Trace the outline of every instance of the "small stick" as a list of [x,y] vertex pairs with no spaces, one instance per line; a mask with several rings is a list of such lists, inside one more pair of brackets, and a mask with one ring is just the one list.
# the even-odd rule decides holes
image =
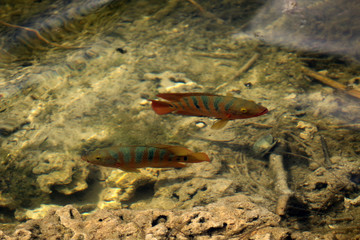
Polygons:
[[335,88],[344,92],[347,93],[347,94],[360,99],[360,91],[354,89],[350,89],[350,90],[344,85],[333,80],[323,75],[309,69],[305,67],[301,67],[301,69],[306,75],[316,79],[317,80],[331,87]]
[[46,43],[55,47],[63,48],[68,49],[79,49],[84,47],[79,47],[67,46],[61,45],[54,43],[51,42],[41,35],[37,30],[30,28],[17,25],[11,24],[5,22],[0,20],[0,24],[2,24],[6,26],[14,28],[18,28],[22,29],[26,31],[35,33],[36,36],[42,41]]
[[235,59],[239,57],[239,54],[229,53],[220,53],[212,52],[214,53],[208,52],[192,52],[191,54],[196,56],[205,57],[213,58],[230,59]]
[[255,53],[236,73],[234,77],[228,82],[225,83],[216,88],[216,90],[218,90],[228,85],[231,80],[232,82],[233,81],[237,78],[243,73],[247,71],[255,62],[260,56],[260,54],[259,53]]
[[232,79],[234,79],[238,77],[243,73],[247,71],[255,62],[260,56],[260,54],[259,53],[255,53],[240,69],[236,74],[234,78]]
[[191,137],[196,138],[202,140],[214,142],[231,142],[235,140],[237,138],[229,139],[219,140],[207,138],[195,135],[189,134],[187,134]]
[[276,214],[280,216],[284,216],[286,212],[287,205],[290,198],[294,194],[292,190],[289,189],[287,182],[287,175],[284,168],[283,161],[283,156],[278,152],[282,152],[283,147],[284,149],[283,144],[280,143],[278,147],[276,147],[274,152],[270,154],[269,161],[269,165],[272,170],[275,174],[275,178],[276,178],[275,182],[276,190],[279,192],[280,196],[279,196],[277,205],[276,210]]
[[331,165],[330,157],[328,148],[325,138],[320,134],[319,133],[320,137],[321,143],[324,155],[325,160],[325,164],[326,163],[329,165]]
[[205,15],[207,17],[213,18],[214,19],[220,24],[224,23],[224,20],[223,20],[219,18],[215,15],[207,11],[199,4],[194,0],[188,0],[188,2],[189,2],[199,9],[201,13]]
[[351,124],[335,125],[330,125],[329,128],[339,129],[344,128],[348,128],[352,129],[355,128],[360,129],[360,123],[358,124],[354,123],[356,124]]

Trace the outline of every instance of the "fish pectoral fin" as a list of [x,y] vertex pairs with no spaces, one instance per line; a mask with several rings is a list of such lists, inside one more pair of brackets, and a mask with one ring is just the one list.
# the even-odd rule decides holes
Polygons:
[[179,156],[186,156],[193,153],[192,151],[184,147],[179,146],[175,146],[162,144],[156,144],[152,146],[163,149],[165,149],[173,153],[174,155]]
[[221,129],[225,127],[229,120],[227,119],[219,119],[221,120],[217,120],[212,126],[211,129],[216,130],[217,130]]

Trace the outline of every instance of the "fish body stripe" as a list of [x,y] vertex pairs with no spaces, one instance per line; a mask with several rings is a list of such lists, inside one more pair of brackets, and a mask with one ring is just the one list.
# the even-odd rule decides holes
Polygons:
[[228,112],[230,108],[233,104],[235,100],[234,98],[232,99],[227,103],[225,105],[225,111]]
[[207,96],[202,96],[200,97],[203,104],[205,108],[209,111],[210,111],[209,102],[209,97]]
[[129,164],[131,160],[131,152],[129,147],[120,147],[120,152],[122,153],[123,157],[124,164]]
[[192,96],[190,97],[192,101],[192,102],[194,105],[196,109],[201,110],[201,108],[200,108],[198,100],[196,96]]
[[214,104],[215,110],[216,112],[220,112],[220,108],[219,105],[223,100],[223,98],[219,97],[215,97],[214,100]]
[[168,152],[168,151],[164,149],[160,149],[159,152],[160,150],[159,157],[159,162],[165,161],[166,159],[165,160],[166,155],[169,155],[167,154]]
[[119,154],[115,151],[111,149],[108,151],[112,158],[117,159],[115,160],[119,160]]
[[179,102],[174,103],[176,102],[172,103],[177,109],[179,109],[184,110],[185,108],[182,102],[183,101],[177,101]]
[[192,109],[192,107],[191,107],[189,102],[189,98],[185,97],[181,99],[186,103],[186,104],[189,109]]
[[149,147],[148,150],[148,162],[152,162],[154,158],[155,154],[156,148],[153,147]]
[[135,150],[135,162],[138,164],[143,162],[143,158],[145,154],[146,149],[148,148],[144,147],[136,147]]

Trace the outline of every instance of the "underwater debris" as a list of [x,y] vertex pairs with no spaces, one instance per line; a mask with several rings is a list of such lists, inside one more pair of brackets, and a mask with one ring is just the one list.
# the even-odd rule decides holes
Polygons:
[[301,67],[301,70],[307,75],[314,78],[319,81],[329,86],[339,90],[346,93],[347,94],[360,99],[360,91],[359,91],[355,89],[348,89],[348,87],[329,78],[321,74],[304,67]]
[[183,115],[214,117],[220,119],[212,125],[211,129],[220,129],[224,127],[229,120],[250,118],[260,116],[268,112],[267,108],[255,103],[256,102],[230,96],[222,96],[213,94],[201,93],[163,93],[156,96],[168,100],[167,102],[155,100],[151,100],[153,109],[157,114],[162,115],[172,113]]
[[271,134],[270,134],[263,136],[258,139],[253,146],[253,150],[255,154],[260,156],[263,157],[277,144],[277,140],[275,140]]
[[254,53],[254,55],[240,68],[238,72],[236,72],[236,73],[232,80],[233,81],[237,78],[243,73],[244,73],[249,70],[251,66],[255,63],[260,56],[260,54],[258,53]]
[[278,200],[275,213],[281,216],[286,215],[286,211],[289,199],[294,195],[294,192],[288,187],[287,178],[287,174],[284,168],[283,160],[283,156],[279,153],[284,151],[284,147],[283,143],[280,142],[279,146],[275,148],[275,152],[271,153],[269,159],[269,163],[271,171],[272,170],[275,175],[276,180],[275,181],[275,186],[276,190],[279,194]]
[[204,16],[215,19],[216,20],[218,24],[223,24],[224,22],[225,21],[219,18],[215,15],[211,13],[206,10],[198,3],[194,0],[186,0],[189,2],[199,9],[202,14],[204,14]]
[[0,20],[0,24],[2,24],[9,27],[22,29],[26,31],[35,33],[35,34],[39,40],[40,40],[47,44],[51,45],[55,47],[69,49],[79,49],[84,47],[81,47],[67,46],[54,43],[50,41],[41,35],[38,30],[27,27],[25,27],[13,24],[10,24]]

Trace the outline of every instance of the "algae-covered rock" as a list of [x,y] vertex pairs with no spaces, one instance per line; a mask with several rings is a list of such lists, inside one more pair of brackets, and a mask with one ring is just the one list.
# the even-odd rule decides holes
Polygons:
[[128,172],[125,172],[121,170],[113,170],[108,177],[105,182],[106,187],[102,192],[98,206],[101,209],[105,208],[118,209],[122,207],[121,203],[126,202],[130,200],[134,197],[137,190],[141,187],[147,185],[152,186],[156,180],[156,176],[149,174],[144,174]]
[[216,239],[220,240],[237,239],[273,239],[277,240],[289,238],[296,239],[316,239],[322,235],[280,227],[280,217],[257,205],[250,201],[248,197],[240,194],[230,197],[222,198],[211,204],[186,210],[131,210],[127,209],[113,210],[100,210],[85,217],[81,215],[77,209],[70,205],[58,209],[50,210],[45,218],[30,220],[18,226],[11,235],[0,232],[0,236],[9,240],[18,239],[22,236],[30,236],[34,238],[49,239],[53,238],[62,239],[155,239],[163,240],[170,239]]
[[54,187],[57,191],[67,195],[86,189],[87,185],[86,181],[89,171],[88,169],[84,168],[84,162],[74,160],[72,157],[66,154],[52,153],[44,152],[41,156],[41,161],[37,166],[33,168],[33,173],[38,175],[37,180],[42,191],[48,193],[52,192],[52,187]]

